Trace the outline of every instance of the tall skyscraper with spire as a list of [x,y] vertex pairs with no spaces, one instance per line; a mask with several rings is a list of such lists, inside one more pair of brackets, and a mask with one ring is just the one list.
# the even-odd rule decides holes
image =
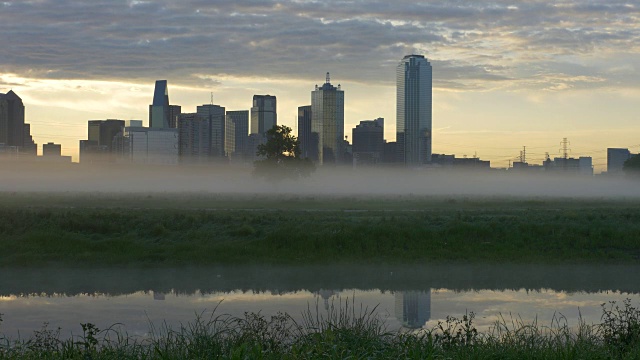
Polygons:
[[318,154],[318,164],[337,164],[342,162],[343,156],[346,150],[344,143],[344,93],[341,89],[340,84],[336,87],[330,83],[330,76],[327,72],[325,84],[319,87],[317,85],[311,96],[312,103],[311,108],[311,127],[312,137],[317,137]]
[[432,147],[432,67],[428,60],[422,55],[407,55],[402,59],[397,67],[397,117],[396,121],[397,135],[398,160],[409,166],[418,166],[431,161]]

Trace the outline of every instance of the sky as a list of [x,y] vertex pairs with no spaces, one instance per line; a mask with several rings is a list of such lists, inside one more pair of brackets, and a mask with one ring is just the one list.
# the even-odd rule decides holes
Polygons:
[[640,98],[640,2],[611,0],[547,1],[485,1],[325,0],[147,1],[117,0],[29,0],[0,2],[0,93],[13,89],[23,100],[34,139],[39,145],[51,141],[62,144],[64,155],[72,155],[77,162],[78,140],[86,139],[88,119],[143,119],[146,125],[155,79],[168,79],[170,103],[182,106],[183,112],[195,112],[195,106],[212,102],[233,110],[249,110],[254,93],[278,96],[278,123],[297,129],[297,107],[310,104],[311,90],[324,82],[326,71],[345,92],[345,134],[351,135],[351,129],[362,120],[385,117],[385,139],[395,141],[395,67],[406,54],[423,54],[433,65],[433,152],[491,160],[492,167],[504,167],[517,158],[525,145],[528,163],[540,163],[548,152],[551,157],[560,156],[561,139],[568,138],[571,156],[593,156],[596,173],[606,168],[606,147],[628,147],[633,152],[640,152],[640,124],[637,110]]

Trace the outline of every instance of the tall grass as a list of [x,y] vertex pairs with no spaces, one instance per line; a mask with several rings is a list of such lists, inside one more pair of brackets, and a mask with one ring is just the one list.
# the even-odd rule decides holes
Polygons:
[[48,330],[46,325],[28,340],[10,340],[0,336],[0,359],[192,359],[316,359],[320,358],[339,359],[351,358],[356,359],[437,359],[441,358],[506,359],[634,359],[640,357],[640,311],[628,300],[619,305],[614,302],[602,305],[602,323],[588,325],[581,320],[576,328],[568,327],[566,318],[557,315],[549,326],[544,326],[534,320],[528,324],[517,317],[500,318],[487,332],[478,332],[474,325],[475,314],[470,313],[460,318],[448,317],[432,328],[416,331],[388,331],[382,318],[377,315],[376,309],[358,308],[348,300],[343,303],[333,304],[326,315],[321,315],[317,308],[307,310],[299,323],[285,313],[267,317],[259,313],[246,313],[241,318],[225,315],[212,315],[206,318],[201,314],[192,322],[173,329],[165,324],[158,328],[150,326],[149,334],[144,337],[130,336],[117,327],[101,330],[90,324],[82,324],[83,334],[71,339],[60,339],[60,329]]

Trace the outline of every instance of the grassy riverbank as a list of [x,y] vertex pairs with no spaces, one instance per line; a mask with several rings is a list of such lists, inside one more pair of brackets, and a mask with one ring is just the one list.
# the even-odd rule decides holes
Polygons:
[[82,335],[66,340],[60,339],[59,330],[41,329],[28,339],[20,340],[5,339],[0,334],[0,359],[185,359],[189,358],[252,359],[429,359],[448,358],[459,359],[637,359],[640,355],[640,312],[629,303],[603,305],[602,323],[593,325],[582,323],[575,329],[569,328],[560,316],[547,326],[515,320],[503,320],[486,332],[478,332],[474,326],[474,314],[469,314],[460,319],[449,317],[432,329],[413,332],[388,332],[382,320],[374,315],[375,310],[356,309],[348,302],[330,308],[327,316],[322,316],[310,309],[299,324],[285,313],[268,318],[258,314],[249,313],[240,318],[223,315],[197,320],[178,329],[150,327],[148,334],[142,337],[131,336],[116,327],[102,331],[91,324],[82,324]]
[[64,264],[78,266],[143,265],[283,264],[338,263],[433,263],[449,261],[495,263],[640,263],[640,203],[575,200],[570,201],[482,199],[340,198],[318,199],[313,198],[239,197],[209,198],[169,196],[15,195],[2,194],[0,212],[0,266],[31,266]]

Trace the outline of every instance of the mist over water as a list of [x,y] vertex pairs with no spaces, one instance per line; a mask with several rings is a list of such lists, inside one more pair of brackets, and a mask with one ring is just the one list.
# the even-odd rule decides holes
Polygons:
[[503,171],[469,171],[430,169],[323,167],[319,168],[310,177],[297,180],[269,181],[253,176],[251,165],[171,166],[157,167],[111,165],[91,166],[74,164],[41,167],[12,164],[0,169],[0,192],[94,192],[117,193],[180,193],[229,194],[276,194],[333,196],[431,196],[472,197],[612,198],[617,199],[640,198],[639,179],[625,176],[589,176],[541,173],[518,173]]

